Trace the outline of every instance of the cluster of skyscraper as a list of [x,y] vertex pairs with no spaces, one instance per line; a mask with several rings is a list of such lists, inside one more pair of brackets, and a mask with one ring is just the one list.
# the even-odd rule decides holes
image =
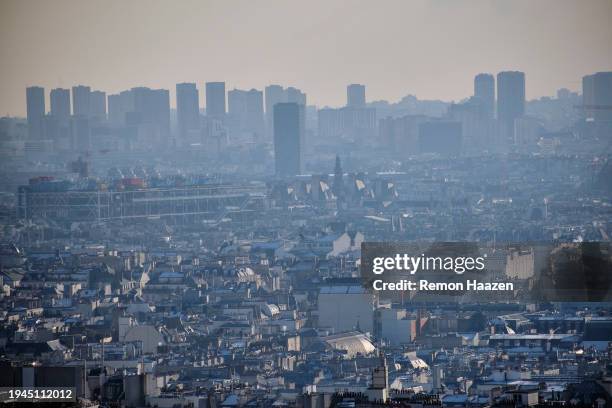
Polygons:
[[[480,74],[475,77],[474,86],[474,96],[483,106],[488,115],[492,117],[495,112],[495,101],[497,118],[508,134],[512,134],[516,120],[525,115],[525,76],[524,72],[509,71],[497,73],[497,99],[495,93],[495,81],[492,74]],[[612,72],[599,72],[594,74],[584,76],[582,80],[582,98],[583,102],[582,109],[585,119],[599,121],[612,121]]]
[[338,109],[328,108],[323,108],[318,111],[318,131],[320,139],[333,139],[339,136],[342,139],[363,142],[374,136],[376,129],[376,109],[366,106],[366,101],[365,86],[360,84],[351,84],[347,86],[347,101],[346,106]]
[[29,137],[35,140],[49,139],[54,140],[65,134],[81,135],[83,127],[90,121],[101,121],[106,119],[107,109],[107,102],[106,93],[101,91],[92,91],[90,87],[81,85],[72,87],[72,103],[69,89],[55,88],[50,93],[50,110],[48,116],[46,113],[44,88],[35,86],[27,88],[26,92],[27,106],[27,117]]
[[511,121],[523,115],[525,110],[525,77],[524,72],[512,71],[497,73],[497,100],[495,91],[495,77],[491,74],[478,74],[474,80],[474,97],[481,101],[488,115],[493,116],[495,112],[495,102],[497,101],[497,115],[500,120]]
[[[274,106],[281,103],[295,105],[287,108],[300,111],[302,125],[307,96],[297,88],[284,88],[278,85],[270,85],[265,90],[265,104],[264,92],[255,89],[247,90],[233,89],[226,93],[225,82],[208,82],[205,86],[206,107],[205,114],[201,113],[199,92],[195,83],[180,83],[176,85],[176,132],[171,131],[170,94],[168,90],[138,87],[108,96],[102,91],[93,91],[88,87],[79,85],[72,88],[72,98],[70,90],[58,88],[50,92],[51,109],[47,112],[45,105],[45,93],[42,87],[29,87],[26,91],[29,137],[30,141],[49,141],[55,149],[66,149],[81,152],[92,149],[92,137],[99,143],[96,133],[116,133],[128,148],[134,148],[134,144],[169,146],[184,146],[209,142],[213,138],[217,145],[226,143],[228,137],[237,142],[242,140],[260,142],[272,139],[274,124]],[[279,123],[288,124],[287,120],[279,117]],[[299,165],[299,160],[292,160],[295,164]]]
[[523,72],[507,71],[498,73],[496,78],[493,74],[484,73],[478,74],[474,79],[474,95],[466,101],[449,106],[446,113],[439,116],[423,114],[408,114],[386,117],[379,119],[379,138],[388,146],[391,152],[401,152],[405,155],[424,154],[432,153],[436,154],[455,155],[462,153],[474,153],[488,151],[503,151],[505,147],[516,143],[515,127],[517,123],[525,114],[525,76]]
[[[186,148],[197,145],[214,156],[229,145],[273,144],[276,176],[289,176],[301,173],[306,139],[306,123],[316,111],[315,135],[308,135],[308,145],[347,142],[367,146],[374,140],[392,151],[402,149],[414,153],[456,153],[468,144],[484,151],[489,149],[491,141],[516,144],[530,124],[525,114],[525,73],[515,71],[498,72],[496,79],[492,74],[480,73],[474,78],[474,96],[465,102],[450,105],[446,114],[441,117],[421,115],[388,116],[377,121],[376,104],[367,104],[364,84],[349,84],[346,91],[346,106],[338,108],[307,109],[306,94],[296,88],[270,84],[264,91],[234,89],[226,92],[225,82],[206,82],[205,87],[206,111],[201,110],[199,92],[195,83],[180,83],[176,85],[176,119],[171,121],[170,94],[169,90],[138,87],[111,95],[81,85],[68,89],[53,89],[50,93],[50,111],[45,110],[45,89],[36,86],[27,88],[27,117],[30,141],[41,141],[42,145],[58,151],[84,152],[94,149],[125,150],[148,150],[167,147]],[[612,90],[612,72],[601,72],[583,77],[583,107],[585,119],[595,121],[611,121]]]
[[497,99],[495,91],[495,80],[493,74],[478,74],[474,80],[474,97],[480,104],[486,116],[491,118],[496,114],[500,124],[503,128],[503,132],[510,137],[513,133],[515,120],[521,117],[525,114],[525,73],[516,71],[505,71],[497,74]]

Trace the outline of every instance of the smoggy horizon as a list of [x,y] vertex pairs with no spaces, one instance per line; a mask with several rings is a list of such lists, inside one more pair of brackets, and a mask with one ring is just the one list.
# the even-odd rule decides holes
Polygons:
[[0,7],[0,48],[3,56],[0,83],[0,115],[25,116],[25,87],[35,85],[44,87],[47,93],[53,88],[84,84],[111,94],[137,86],[170,89],[172,107],[175,107],[175,83],[195,81],[200,91],[200,105],[205,106],[203,87],[205,82],[226,81],[226,89],[261,89],[270,84],[294,86],[308,93],[308,104],[338,106],[345,104],[347,83],[366,84],[368,101],[383,100],[394,102],[411,93],[421,99],[460,100],[472,96],[474,76],[481,72],[495,73],[506,70],[519,70],[526,73],[527,99],[554,95],[557,89],[564,88],[579,92],[582,75],[612,69],[612,55],[609,51],[612,35],[609,19],[612,14],[612,1],[515,1],[434,1],[367,3],[354,7],[351,2],[311,2],[304,4],[271,1],[257,4],[237,1],[225,2],[105,2],[83,3],[71,1],[44,2],[30,1],[4,1]]

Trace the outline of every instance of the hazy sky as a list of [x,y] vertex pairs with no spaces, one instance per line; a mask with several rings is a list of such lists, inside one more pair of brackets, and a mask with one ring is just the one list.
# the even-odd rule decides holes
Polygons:
[[551,95],[562,86],[578,91],[582,75],[597,71],[612,70],[612,0],[511,0],[484,1],[470,0],[333,1],[329,0],[161,1],[116,1],[0,0],[0,115],[23,115],[25,111],[25,86],[39,85],[49,89],[81,83],[112,93],[135,86],[170,88],[173,107],[175,84],[182,81],[197,82],[203,106],[203,82],[225,80],[228,88],[262,88],[271,83],[295,86],[307,92],[309,105],[344,105],[346,84],[354,82],[367,84],[367,100],[386,99],[394,101],[409,93],[424,99],[459,100],[472,94],[472,78],[477,73],[514,69],[526,71],[528,98]]

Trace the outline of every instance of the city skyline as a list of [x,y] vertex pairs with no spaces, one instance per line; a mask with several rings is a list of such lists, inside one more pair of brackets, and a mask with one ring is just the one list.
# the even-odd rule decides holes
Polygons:
[[612,407],[612,52],[612,0],[387,0],[383,2],[246,0],[6,1],[0,2],[0,311],[0,403],[43,402],[77,407],[270,408],[519,408]]
[[[25,87],[36,85],[49,89],[70,87],[82,83],[110,94],[138,85],[172,90],[171,106],[176,107],[174,91],[176,83],[195,82],[200,90],[200,105],[204,105],[204,82],[224,81],[227,89],[264,89],[269,83],[297,87],[309,94],[309,103],[320,106],[343,106],[345,98],[345,85],[358,82],[368,87],[369,100],[396,101],[411,93],[422,99],[460,100],[471,96],[472,77],[478,73],[517,70],[527,73],[527,99],[550,95],[560,88],[579,90],[582,75],[612,69],[612,57],[606,47],[612,40],[612,30],[606,23],[612,9],[611,2],[589,2],[589,8],[579,2],[435,2],[385,3],[384,7],[366,4],[358,8],[348,8],[346,3],[336,3],[326,8],[308,7],[271,2],[255,5],[244,3],[225,4],[212,2],[197,4],[186,2],[176,7],[158,3],[105,4],[4,2],[0,27],[0,49],[10,58],[3,58],[4,75],[0,81],[0,115],[25,116]],[[178,20],[183,21],[176,33],[158,29],[166,24],[175,26]],[[444,30],[431,29],[444,24]]]
[[[209,85],[217,85],[222,86],[211,99],[225,99],[225,113],[212,113],[213,116],[220,114],[229,114],[229,109],[227,100],[231,93],[242,93],[257,92],[263,94],[266,90],[278,88],[286,92],[296,91],[304,95],[309,94],[305,90],[289,86],[285,88],[281,85],[273,83],[261,88],[248,87],[242,88],[228,87],[226,81],[205,82],[201,84],[191,81],[176,83],[174,87],[156,89],[145,86],[131,86],[113,93],[97,90],[92,86],[81,84],[75,84],[65,87],[60,86],[49,88],[36,84],[30,85],[25,88],[27,97],[27,89],[38,88],[43,90],[45,114],[53,115],[53,92],[69,91],[68,103],[72,108],[69,113],[75,116],[74,107],[75,89],[86,89],[94,96],[99,96],[104,98],[99,100],[98,105],[121,94],[141,89],[149,89],[168,92],[170,110],[179,111],[179,88],[186,86],[192,88],[196,95],[192,103],[197,105],[199,113],[210,114],[207,104],[206,90]],[[576,89],[571,89],[567,87],[560,87],[552,95],[544,95],[538,98],[528,98],[528,82],[527,75],[524,71],[503,70],[495,73],[483,72],[476,73],[471,79],[473,86],[472,93],[458,100],[451,100],[439,99],[431,101],[438,101],[449,104],[459,104],[469,102],[473,97],[484,98],[483,92],[479,87],[483,77],[493,77],[493,83],[486,86],[498,87],[495,78],[507,73],[516,73],[522,75],[523,79],[522,83],[525,102],[536,101],[541,98],[559,98],[559,91],[568,91],[581,95],[584,88],[583,80],[596,74],[609,74],[605,71],[599,71],[583,75],[580,79],[580,86]],[[397,100],[373,99],[365,96],[370,94],[367,84],[357,84],[353,83],[344,85],[345,93],[345,100],[335,105],[325,104],[321,105],[305,103],[305,106],[312,106],[320,110],[353,106],[350,100],[356,97],[351,94],[355,87],[360,87],[359,92],[364,92],[357,97],[362,98],[365,105],[382,102],[397,103],[410,96],[423,101],[430,101],[417,95],[408,93]],[[498,104],[497,90],[493,89],[492,95],[487,95],[492,99],[486,103]],[[22,117],[27,118],[27,101],[24,101],[24,113]],[[272,110],[270,105],[264,112],[271,114]],[[271,100],[275,99],[275,95],[270,95]],[[216,105],[223,102],[215,101]],[[97,110],[103,109],[100,105]]]

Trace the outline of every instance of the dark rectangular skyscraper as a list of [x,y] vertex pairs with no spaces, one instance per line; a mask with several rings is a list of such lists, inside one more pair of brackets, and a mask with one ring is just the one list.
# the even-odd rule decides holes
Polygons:
[[503,121],[516,119],[524,114],[525,106],[525,76],[523,72],[511,71],[497,73],[497,114],[499,119]]
[[57,88],[50,91],[50,114],[55,118],[61,121],[67,121],[70,117],[71,112],[70,99],[70,91],[67,89]]
[[594,75],[587,75],[582,78],[582,92],[583,106],[585,118],[592,119],[594,115],[594,112],[592,108],[595,104],[594,85]]
[[514,125],[515,119],[522,117],[525,111],[525,73],[516,71],[508,71],[498,73],[497,78],[497,116],[506,137],[513,137]]
[[474,96],[483,107],[483,109],[487,117],[492,118],[494,114],[495,106],[495,80],[493,74],[482,73],[475,76],[474,81]]
[[44,135],[45,99],[44,92],[44,88],[35,86],[26,89],[27,116],[28,132],[29,138],[34,139],[42,139]]
[[76,115],[89,117],[90,113],[91,87],[87,86],[80,85],[72,87],[73,115],[78,116]]
[[195,83],[180,83],[176,85],[177,111],[178,128],[180,137],[185,137],[189,131],[195,130],[200,127],[199,112],[199,94]]
[[585,76],[582,81],[583,95],[583,104],[586,117],[598,121],[612,121],[612,72],[599,72],[594,74]]
[[366,102],[365,89],[365,85],[355,84],[351,84],[347,86],[347,107],[365,107]]
[[278,103],[274,105],[274,144],[275,166],[275,172],[278,177],[290,177],[301,173],[301,157],[304,132],[304,107],[296,103]]
[[225,82],[206,82],[206,112],[207,116],[220,117],[224,116],[226,112]]

